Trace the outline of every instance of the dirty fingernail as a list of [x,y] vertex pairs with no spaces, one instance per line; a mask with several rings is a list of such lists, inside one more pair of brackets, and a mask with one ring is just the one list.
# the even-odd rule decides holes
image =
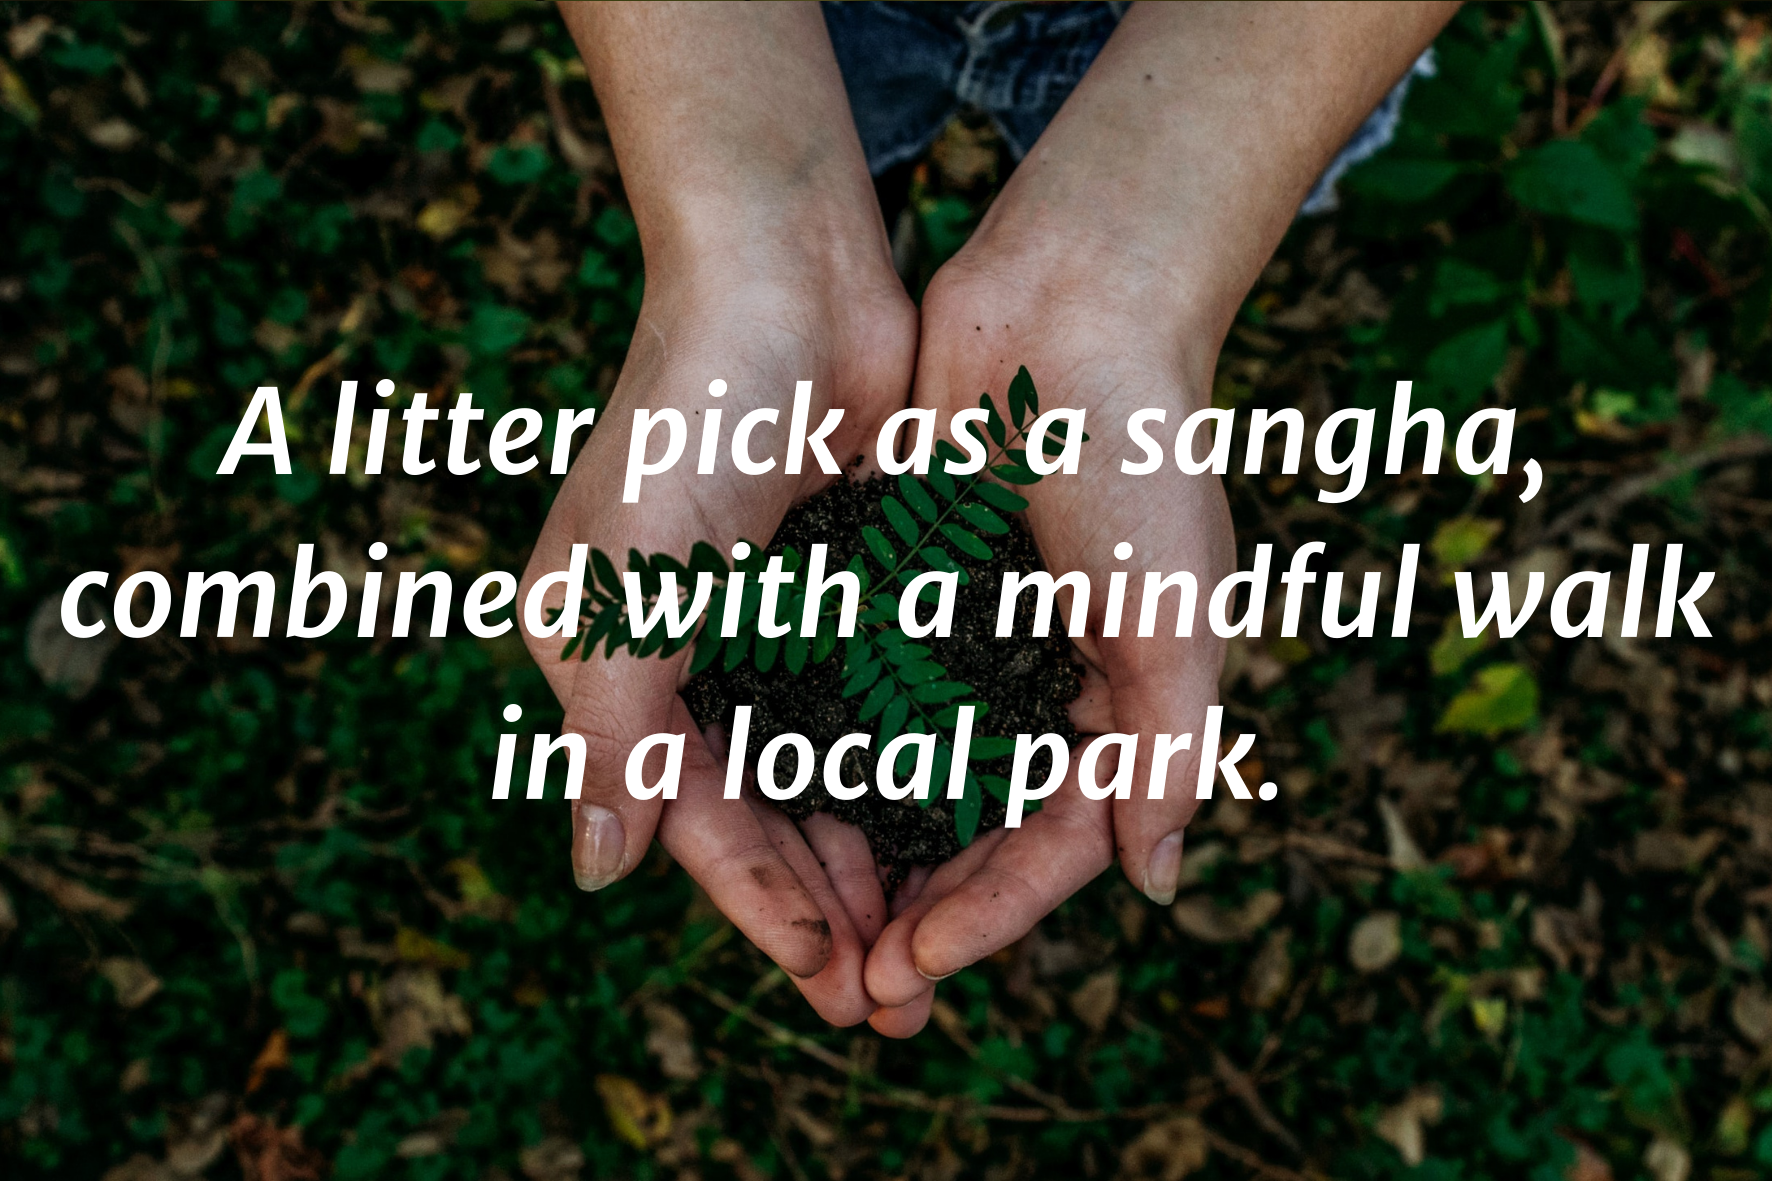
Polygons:
[[578,888],[588,892],[600,890],[618,879],[621,875],[625,844],[625,831],[619,818],[612,810],[593,804],[580,804],[575,816],[575,828],[572,849],[573,875]]
[[1147,862],[1142,890],[1154,902],[1160,905],[1167,905],[1173,902],[1177,891],[1182,857],[1183,833],[1179,830],[1170,834],[1156,844]]

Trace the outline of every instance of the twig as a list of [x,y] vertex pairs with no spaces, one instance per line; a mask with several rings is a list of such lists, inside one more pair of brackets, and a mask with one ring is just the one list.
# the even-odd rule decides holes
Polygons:
[[1349,861],[1374,867],[1388,868],[1390,863],[1388,857],[1346,843],[1327,836],[1297,832],[1287,832],[1283,838],[1284,846],[1323,860],[1334,860]]
[[1535,540],[1540,541],[1550,540],[1570,531],[1591,516],[1601,526],[1628,503],[1679,477],[1708,466],[1759,457],[1772,452],[1772,437],[1745,434],[1666,461],[1650,471],[1612,484],[1604,491],[1582,501],[1558,516]]
[[[938,1097],[870,1079],[880,1090],[857,1090],[814,1078],[805,1079],[809,1089],[826,1097],[900,1109],[1018,1123],[1075,1123],[1120,1120],[1143,1122],[1180,1115],[1196,1115],[1192,1105],[1180,1103],[1149,1104],[1115,1109],[1078,1109],[1013,1075],[999,1074],[1007,1084],[1041,1104],[1037,1107],[977,1103],[964,1096]],[[852,1063],[821,1045],[765,1017],[714,988],[697,981],[686,981],[685,985],[725,1011],[765,1033],[779,1044],[790,1046],[853,1079],[858,1077]],[[1256,1176],[1281,1181],[1326,1181],[1324,1175],[1313,1170],[1300,1172],[1270,1163],[1258,1154],[1201,1125],[1211,1148],[1255,1171]],[[961,1048],[970,1044],[962,1035]]]
[[1272,1112],[1261,1098],[1252,1080],[1244,1073],[1215,1045],[1213,1049],[1214,1071],[1231,1095],[1235,1096],[1261,1128],[1284,1145],[1296,1156],[1303,1157],[1303,1150],[1296,1138]]

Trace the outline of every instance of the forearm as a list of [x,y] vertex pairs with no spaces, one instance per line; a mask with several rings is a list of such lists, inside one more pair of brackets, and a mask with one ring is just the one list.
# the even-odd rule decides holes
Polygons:
[[1420,3],[1375,5],[1318,3],[1136,5],[1011,180],[974,239],[984,259],[1014,259],[1017,271],[1062,276],[1061,285],[1093,271],[1126,302],[1154,320],[1166,315],[1197,328],[1213,325],[1212,349],[1323,168],[1448,20],[1456,4]]
[[562,15],[583,55],[603,113],[651,273],[676,274],[731,257],[755,262],[815,257],[822,267],[890,266],[885,234],[828,35],[816,5],[781,4],[712,5],[561,3]]

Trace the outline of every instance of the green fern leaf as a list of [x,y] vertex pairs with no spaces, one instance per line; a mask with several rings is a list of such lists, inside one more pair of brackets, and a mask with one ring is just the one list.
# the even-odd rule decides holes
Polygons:
[[919,539],[920,531],[913,517],[900,501],[890,496],[884,496],[880,502],[882,510],[888,521],[903,542],[908,545],[915,545]]
[[864,542],[877,561],[889,571],[896,563],[896,553],[882,532],[872,525],[863,527],[862,534]]
[[974,486],[973,491],[983,500],[1004,512],[1021,512],[1027,508],[1029,502],[1018,494],[1009,489],[987,481],[981,481]]
[[957,524],[945,521],[940,527],[940,532],[961,551],[978,560],[990,560],[994,555],[990,547],[980,539]]
[[934,523],[940,515],[938,507],[933,499],[919,481],[909,473],[902,473],[898,479],[900,492],[913,511],[926,522]]

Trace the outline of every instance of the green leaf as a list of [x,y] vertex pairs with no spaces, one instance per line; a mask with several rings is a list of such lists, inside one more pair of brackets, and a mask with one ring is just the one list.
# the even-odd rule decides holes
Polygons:
[[688,567],[689,573],[696,574],[706,571],[722,578],[728,574],[728,568],[724,556],[713,546],[704,541],[699,541],[692,547]]
[[1007,399],[1010,415],[1018,429],[1025,429],[1028,413],[1038,415],[1037,394],[1028,369],[1022,365],[1008,386]]
[[1009,532],[1009,525],[995,512],[986,506],[970,502],[962,502],[956,505],[956,509],[963,518],[975,528],[991,534],[1004,534]]
[[1013,740],[1005,737],[980,735],[973,738],[971,744],[971,756],[983,760],[992,760],[1009,756],[1013,754],[1015,744]]
[[932,523],[936,521],[939,515],[939,510],[934,500],[918,480],[909,473],[902,473],[897,480],[901,494],[914,512],[925,521]]
[[893,697],[895,685],[889,677],[875,683],[872,689],[864,700],[858,714],[859,720],[866,721],[878,714]]
[[920,530],[910,513],[899,500],[890,496],[883,496],[880,503],[883,512],[894,530],[906,545],[915,545],[920,537]]
[[961,683],[941,681],[931,681],[912,686],[910,690],[911,699],[921,704],[939,704],[973,693],[972,687]]
[[884,567],[889,569],[896,564],[897,558],[895,552],[886,538],[875,526],[863,526],[862,533],[864,542],[877,561]]
[[1466,409],[1491,385],[1506,363],[1508,342],[1508,319],[1504,317],[1467,330],[1443,342],[1427,356],[1422,373],[1431,386],[1450,394],[1450,409]]
[[1470,687],[1453,699],[1435,727],[1437,731],[1467,733],[1490,737],[1526,727],[1538,716],[1539,689],[1530,671],[1517,663],[1502,663],[1485,667],[1477,672]]
[[909,714],[910,701],[902,696],[894,696],[883,711],[879,728],[878,741],[882,747],[903,732],[905,722]]
[[994,404],[987,394],[981,394],[979,400],[979,406],[987,412],[986,428],[991,438],[999,448],[1007,444],[1007,431],[1004,423]]
[[942,665],[929,661],[913,661],[899,667],[895,672],[899,682],[907,686],[919,685],[933,680],[945,674],[946,670]]
[[963,798],[955,802],[954,813],[957,839],[963,847],[969,846],[976,835],[982,811],[983,796],[977,777],[969,771],[966,777]]
[[[943,498],[952,501],[957,497],[958,491],[954,478],[944,470],[941,463],[934,463],[926,479],[928,484],[936,490]],[[941,443],[956,452],[954,458],[964,458],[943,439]],[[937,447],[937,459],[943,459],[940,446]]]
[[754,632],[742,630],[737,635],[724,641],[724,650],[723,671],[729,673],[734,671],[744,660]]
[[722,642],[711,627],[705,629],[696,643],[696,650],[692,657],[689,671],[691,676],[697,675],[712,666],[720,653]]
[[918,554],[934,569],[949,573],[962,573],[961,569],[955,560],[944,550],[937,546],[925,546]]
[[857,695],[875,684],[878,680],[882,671],[882,664],[870,661],[854,669],[842,691],[842,697],[847,698]]
[[1522,153],[1510,167],[1507,177],[1507,189],[1520,204],[1539,213],[1625,233],[1634,233],[1638,226],[1638,213],[1627,179],[1590,144],[1561,138]]
[[934,719],[936,724],[943,729],[952,730],[958,724],[958,712],[961,707],[969,705],[973,707],[975,723],[989,713],[989,707],[981,701],[974,700],[955,703],[938,711]]
[[822,623],[819,631],[811,642],[811,656],[814,663],[821,663],[833,653],[839,638],[836,634],[835,628],[828,622]]
[[811,643],[804,637],[796,633],[787,638],[784,648],[783,661],[789,673],[796,676],[800,674],[806,663]]
[[754,663],[758,671],[766,673],[772,669],[781,647],[780,637],[764,637],[759,635],[755,642]]
[[976,559],[986,561],[990,560],[995,554],[986,543],[955,523],[947,522],[940,525],[940,532],[953,544],[963,552]]
[[1347,191],[1398,204],[1412,204],[1424,201],[1438,193],[1465,170],[1463,164],[1443,159],[1410,159],[1395,157],[1393,153],[1381,152],[1349,173],[1343,183]]
[[1001,464],[990,468],[993,474],[1008,483],[1020,485],[1031,485],[1039,482],[1041,477],[1029,468],[1014,464]]
[[1013,491],[1000,485],[982,480],[975,484],[972,490],[981,499],[988,502],[999,510],[1007,512],[1022,512],[1028,507],[1028,501]]
[[601,584],[619,603],[625,597],[625,589],[611,560],[602,550],[593,548],[590,555],[595,581]]
[[1000,800],[1006,803],[1010,793],[1010,784],[1008,780],[1000,776],[986,774],[979,777],[981,783],[985,789]]

